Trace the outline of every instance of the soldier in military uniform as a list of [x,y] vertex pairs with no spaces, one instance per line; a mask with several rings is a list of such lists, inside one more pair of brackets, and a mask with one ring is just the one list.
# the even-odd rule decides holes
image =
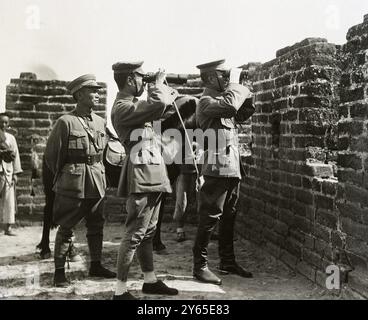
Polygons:
[[200,220],[193,249],[194,261],[193,276],[200,281],[208,283],[221,284],[221,279],[216,276],[208,267],[207,248],[211,234],[219,220],[219,251],[220,263],[219,270],[223,273],[231,273],[246,277],[252,277],[251,273],[243,269],[235,260],[233,241],[233,235],[236,212],[236,205],[239,195],[239,189],[242,169],[234,119],[245,100],[251,96],[250,90],[245,86],[239,84],[241,69],[230,69],[230,78],[224,75],[229,69],[224,66],[225,59],[196,66],[200,71],[205,89],[200,99],[196,113],[197,124],[203,131],[212,130],[216,133],[216,141],[209,141],[205,148],[202,170],[204,181],[199,193],[199,210]]
[[127,215],[124,232],[118,256],[117,275],[117,283],[113,300],[119,300],[136,299],[127,290],[126,284],[128,273],[135,251],[144,276],[143,293],[174,295],[178,294],[178,290],[166,286],[162,281],[158,281],[154,272],[152,240],[154,235],[163,194],[172,192],[166,168],[157,139],[161,139],[159,133],[154,131],[153,121],[160,120],[177,96],[177,92],[164,84],[165,74],[160,71],[156,74],[156,82],[149,85],[147,101],[137,99],[144,91],[142,62],[119,62],[113,65],[114,77],[119,89],[117,96],[112,109],[111,116],[113,126],[125,148],[127,154],[119,182],[118,196],[128,196],[126,205]]
[[104,146],[104,119],[95,114],[92,110],[99,101],[98,89],[101,88],[97,83],[94,75],[88,74],[77,78],[71,82],[67,86],[77,103],[75,110],[70,113],[59,118],[56,123],[48,139],[45,151],[45,161],[54,176],[54,186],[55,198],[53,210],[54,222],[59,225],[55,240],[54,260],[55,266],[54,285],[60,287],[66,287],[69,283],[65,276],[65,267],[66,257],[71,248],[73,233],[72,228],[85,217],[87,232],[87,238],[91,263],[88,275],[107,278],[114,278],[116,274],[108,270],[101,265],[101,256],[103,241],[103,228],[104,220],[101,211],[96,209],[105,192],[106,184],[104,167],[102,161],[102,153]]

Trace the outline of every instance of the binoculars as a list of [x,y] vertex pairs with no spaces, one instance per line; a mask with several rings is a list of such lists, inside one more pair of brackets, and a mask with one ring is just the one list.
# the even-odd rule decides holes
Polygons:
[[[199,79],[200,76],[197,74],[179,74],[169,73],[167,74],[166,75],[166,80],[168,83],[177,84],[184,84],[188,82],[188,80],[192,80]],[[156,73],[151,72],[147,72],[143,77],[143,82],[146,83],[150,83],[155,82],[156,78]],[[242,70],[240,76],[240,82],[244,81],[249,79],[249,71],[247,70]],[[230,70],[225,70],[227,71],[220,71],[225,79],[230,77]]]
[[[186,74],[177,74],[169,73],[167,74],[166,75],[166,80],[168,83],[179,84],[183,84],[187,82],[188,80],[195,79],[199,77],[198,75]],[[148,72],[150,73],[146,73],[143,77],[143,82],[148,83],[150,83],[155,82],[156,78],[156,73],[154,73]]]
[[143,82],[147,83],[151,83],[155,81],[156,79],[156,74],[154,73],[145,73],[147,74],[143,75]]

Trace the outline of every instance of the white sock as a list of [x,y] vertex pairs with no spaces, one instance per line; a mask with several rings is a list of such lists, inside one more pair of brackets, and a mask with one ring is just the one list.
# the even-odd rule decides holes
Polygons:
[[121,295],[125,293],[126,291],[127,293],[127,283],[120,280],[117,280],[116,284],[115,295]]
[[153,283],[157,282],[157,279],[155,274],[152,270],[152,272],[144,272],[144,283]]

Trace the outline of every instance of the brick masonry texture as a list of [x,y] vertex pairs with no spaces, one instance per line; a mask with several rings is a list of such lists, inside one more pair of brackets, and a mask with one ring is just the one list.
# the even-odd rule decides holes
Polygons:
[[[248,239],[255,242],[295,270],[313,281],[325,286],[322,275],[329,264],[339,265],[346,288],[367,297],[368,292],[365,280],[367,276],[368,210],[367,172],[368,162],[367,112],[368,108],[367,90],[368,68],[368,19],[348,31],[346,45],[337,46],[319,38],[309,38],[276,52],[276,59],[257,66],[250,74],[255,95],[256,111],[251,120],[251,156],[243,158],[247,176],[242,182],[237,231]],[[347,279],[343,276],[352,269]]]
[[[266,250],[293,269],[320,285],[325,287],[326,267],[333,263],[340,267],[344,288],[368,298],[368,228],[368,41],[368,20],[366,15],[363,23],[348,29],[347,42],[342,46],[334,45],[321,38],[309,38],[277,51],[275,59],[265,63],[249,63],[242,66],[248,73],[248,80],[253,89],[256,111],[252,118],[240,125],[241,154],[246,173],[240,188],[239,210],[236,227],[238,233]],[[7,110],[12,116],[12,122],[20,147],[24,172],[18,190],[19,211],[26,214],[34,214],[41,211],[43,203],[42,189],[38,179],[32,179],[31,158],[37,156],[41,158],[45,142],[54,120],[74,107],[72,99],[66,92],[65,82],[53,81],[26,80],[33,75],[26,74],[20,79],[13,79],[7,89]],[[114,198],[114,191],[109,189],[104,211],[110,221],[123,221],[125,199]],[[202,91],[202,83],[198,80],[177,87],[181,94],[191,94],[199,97]],[[166,218],[170,220],[175,202],[172,196],[166,207]],[[105,98],[99,111],[103,115]],[[196,221],[197,215],[191,214],[192,221]]]

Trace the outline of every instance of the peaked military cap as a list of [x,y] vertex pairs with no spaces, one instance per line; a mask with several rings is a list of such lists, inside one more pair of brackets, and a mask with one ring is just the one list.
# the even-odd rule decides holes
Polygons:
[[200,72],[203,73],[210,71],[216,71],[214,70],[225,71],[230,69],[226,67],[225,66],[225,59],[221,59],[223,60],[218,60],[203,64],[199,65],[197,65],[197,68],[200,69]]
[[146,74],[145,73],[142,68],[142,66],[144,62],[143,61],[140,61],[136,62],[118,62],[114,64],[113,64],[112,68],[115,74],[116,73],[128,73],[126,74],[133,73],[137,73],[142,75]]
[[97,84],[95,75],[91,74],[86,74],[79,77],[68,83],[67,88],[72,94],[84,87],[101,88],[103,87]]

